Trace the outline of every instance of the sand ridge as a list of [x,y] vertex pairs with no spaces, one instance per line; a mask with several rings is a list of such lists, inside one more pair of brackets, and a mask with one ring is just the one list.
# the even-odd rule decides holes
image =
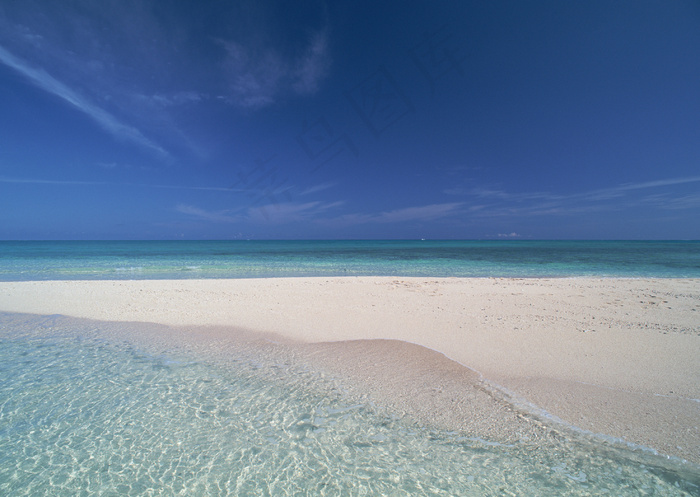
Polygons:
[[227,326],[276,334],[280,340],[315,343],[381,339],[405,341],[432,349],[470,368],[572,424],[653,447],[696,462],[700,461],[700,308],[700,280],[679,279],[564,278],[560,279],[463,278],[323,277],[216,280],[81,281],[0,282],[0,311],[57,314],[101,320],[153,322],[176,326]]

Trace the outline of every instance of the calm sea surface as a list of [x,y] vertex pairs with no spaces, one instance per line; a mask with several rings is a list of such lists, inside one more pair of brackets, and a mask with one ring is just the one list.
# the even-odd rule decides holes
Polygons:
[[594,276],[651,277],[700,277],[700,242],[522,241],[163,241],[81,242],[0,242],[0,280],[111,279],[247,278],[252,277],[305,276],[373,276],[542,277]]
[[[175,345],[161,332],[148,333],[134,324],[93,322],[58,316],[36,316],[0,313],[0,496],[36,496],[403,495],[700,495],[700,472],[697,466],[556,427],[546,428],[540,438],[504,444],[476,433],[447,432],[425,427],[350,396],[340,380],[321,377],[319,373],[242,349],[217,356],[215,344]],[[700,243],[676,242],[237,242],[0,242],[0,280],[204,278],[334,275],[558,276],[700,277]],[[145,336],[161,337],[151,342]]]

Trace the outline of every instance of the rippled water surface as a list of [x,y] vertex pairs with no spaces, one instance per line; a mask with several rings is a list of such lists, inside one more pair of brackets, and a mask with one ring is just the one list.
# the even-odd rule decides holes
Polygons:
[[507,446],[466,433],[445,432],[421,427],[409,419],[394,417],[351,398],[310,371],[304,372],[242,353],[215,361],[195,349],[144,347],[129,338],[129,325],[91,325],[58,317],[52,319],[6,314],[0,316],[0,495],[35,496],[118,495],[123,496],[322,495],[698,495],[700,476],[692,467],[643,452],[627,450],[581,436],[559,434],[544,441],[523,440]]

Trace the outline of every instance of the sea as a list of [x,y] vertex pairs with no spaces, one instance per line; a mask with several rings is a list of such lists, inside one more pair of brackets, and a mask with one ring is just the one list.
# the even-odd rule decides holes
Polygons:
[[[219,342],[171,340],[165,327],[0,312],[0,496],[287,496],[346,496],[657,495],[700,495],[699,466],[597,434],[587,433],[530,411],[522,413],[537,429],[517,440],[504,440],[489,434],[439,428],[378,405],[344,385],[343,378],[329,377],[309,366],[254,347],[227,344],[224,355]],[[249,241],[122,241],[0,242],[0,281],[301,277],[318,276],[551,277],[700,278],[700,242],[639,241]]]
[[366,241],[343,240],[327,241],[242,241],[76,241],[0,242],[0,281],[45,280],[243,278],[317,276],[524,277],[572,277],[583,276],[689,278],[700,277],[700,241],[453,241],[414,240]]

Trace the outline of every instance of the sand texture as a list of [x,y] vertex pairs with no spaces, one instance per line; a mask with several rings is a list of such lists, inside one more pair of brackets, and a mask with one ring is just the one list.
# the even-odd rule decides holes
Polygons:
[[[329,369],[352,370],[353,358],[364,357],[363,372],[373,369],[381,378],[381,357],[399,358],[408,370],[418,369],[415,350],[386,342],[357,342],[365,340],[400,340],[432,349],[467,367],[522,399],[575,426],[653,448],[700,464],[700,279],[539,279],[354,277],[350,278],[289,278],[212,280],[1,282],[0,287],[0,311],[63,315],[109,321],[153,322],[174,326],[214,326],[265,332],[279,340],[321,347]],[[430,354],[419,363],[427,370],[409,379],[415,382],[423,378],[439,391],[439,375],[428,378]],[[338,356],[337,365],[326,358]],[[445,413],[445,405],[434,408]]]

